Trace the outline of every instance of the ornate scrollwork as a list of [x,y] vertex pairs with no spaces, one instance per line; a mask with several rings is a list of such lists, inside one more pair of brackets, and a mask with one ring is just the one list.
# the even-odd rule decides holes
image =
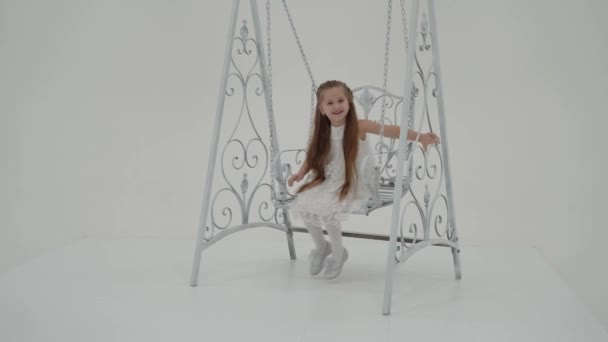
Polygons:
[[[278,212],[271,200],[276,196],[272,181],[267,181],[271,159],[269,153],[270,139],[263,139],[253,118],[250,104],[251,96],[255,97],[264,95],[263,79],[259,71],[259,57],[255,39],[249,36],[247,21],[243,20],[238,35],[233,38],[235,44],[230,58],[231,66],[225,91],[226,96],[239,104],[240,111],[236,122],[223,148],[219,163],[222,179],[225,185],[216,192],[212,199],[210,208],[211,221],[207,226],[205,232],[205,239],[209,240],[214,236],[217,230],[225,230],[240,224],[248,224],[253,217],[264,222],[278,222],[284,220],[284,212]],[[250,133],[250,137],[244,137],[245,126]]]
[[[401,212],[399,226],[399,241],[395,258],[398,263],[405,259],[406,250],[422,240],[433,238],[442,238],[452,241],[456,240],[454,224],[449,221],[451,209],[449,203],[445,181],[445,171],[444,158],[440,145],[430,145],[427,151],[423,150],[422,146],[417,145],[412,151],[403,167],[407,167],[407,178],[410,182]],[[411,123],[413,129],[420,132],[427,131],[435,131],[430,114],[439,115],[429,109],[429,101],[438,101],[438,93],[436,85],[436,72],[433,68],[432,57],[434,50],[431,42],[428,21],[426,13],[422,13],[422,20],[420,24],[418,44],[415,53],[415,67],[414,74],[416,78],[412,95],[415,100],[415,110],[411,113],[417,113]],[[407,243],[406,238],[412,242]]]

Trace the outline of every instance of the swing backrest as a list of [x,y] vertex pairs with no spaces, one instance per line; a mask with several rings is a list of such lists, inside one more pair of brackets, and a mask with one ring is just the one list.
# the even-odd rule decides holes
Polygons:
[[[353,88],[354,101],[357,108],[357,113],[360,119],[368,119],[380,123],[382,118],[382,104],[384,96],[385,104],[384,125],[400,125],[400,119],[403,102],[403,97],[399,96],[388,91],[384,92],[381,88],[373,86],[363,86],[361,87]],[[366,139],[374,154],[372,162],[379,167],[380,179],[381,183],[393,183],[396,173],[395,165],[397,164],[397,157],[396,152],[399,141],[385,136],[383,137],[373,134],[368,134]],[[380,162],[377,158],[381,154]]]

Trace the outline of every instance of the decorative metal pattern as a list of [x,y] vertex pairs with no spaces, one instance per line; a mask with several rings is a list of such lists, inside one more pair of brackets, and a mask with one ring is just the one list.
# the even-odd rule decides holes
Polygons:
[[[352,89],[355,99],[355,103],[359,104],[364,112],[358,114],[363,118],[379,122],[383,120],[385,125],[399,125],[398,120],[403,102],[402,97],[374,86],[365,86]],[[388,142],[384,141],[381,136],[368,135],[371,144],[374,148],[376,154],[387,154],[386,158],[382,158],[382,163],[379,167],[380,178],[380,182],[386,184],[394,184],[394,180],[396,175],[396,156],[395,152],[397,139],[386,138]],[[381,112],[384,110],[390,110],[388,115]]]
[[[395,257],[397,262],[403,262],[416,251],[410,249],[420,242],[433,240],[438,241],[446,240],[453,243],[457,242],[453,224],[449,221],[451,208],[445,183],[446,167],[442,150],[439,145],[430,145],[427,151],[423,150],[421,145],[417,145],[410,156],[406,158],[407,178],[410,182],[407,195],[402,203],[399,231],[400,240]],[[433,61],[433,47],[430,40],[429,22],[426,11],[422,11],[418,35],[415,52],[415,85],[413,95],[416,99],[414,112],[418,114],[412,122],[417,126],[411,128],[420,132],[438,132],[432,123],[441,120],[438,116],[438,111],[429,108],[436,108],[439,94],[436,85],[436,72]],[[404,237],[408,237],[413,241],[406,244]],[[432,115],[437,119],[432,121]],[[435,106],[430,106],[434,102]]]
[[[281,223],[285,216],[284,210],[276,210],[271,200],[275,197],[275,190],[268,180],[269,167],[272,159],[269,153],[272,142],[262,137],[253,117],[249,96],[264,96],[263,78],[259,70],[259,58],[256,39],[250,36],[247,20],[243,20],[238,35],[234,37],[234,44],[233,53],[230,57],[231,65],[231,71],[228,75],[228,83],[225,93],[226,97],[241,104],[238,118],[223,148],[219,164],[222,178],[225,185],[218,190],[213,197],[210,210],[211,222],[206,226],[204,240],[209,240],[217,234],[217,230],[224,230],[241,225],[249,224],[254,216],[262,222],[270,222]],[[247,138],[243,137],[244,126],[248,127],[251,136]],[[239,179],[234,179],[234,174],[240,174]]]
[[[226,185],[215,193],[211,207],[211,223],[207,227],[205,236],[207,240],[214,236],[216,230],[224,230],[239,224],[249,224],[254,197],[263,192],[266,196],[255,209],[255,213],[262,222],[283,222],[288,216],[288,202],[295,197],[295,188],[287,187],[287,179],[299,168],[306,158],[304,149],[281,151],[276,158],[271,158],[272,142],[266,144],[252,118],[247,89],[254,87],[254,96],[263,96],[263,78],[257,69],[259,58],[255,39],[250,37],[247,21],[243,20],[239,35],[234,38],[236,45],[230,58],[233,71],[227,77],[236,84],[226,88],[226,97],[235,97],[242,92],[240,116],[222,151],[220,169]],[[399,226],[400,244],[397,249],[396,260],[404,262],[407,249],[419,242],[430,239],[431,233],[441,239],[454,240],[453,226],[448,221],[450,207],[444,183],[444,168],[441,148],[432,145],[427,152],[415,142],[408,145],[404,169],[404,191]],[[410,112],[417,110],[416,117],[406,124],[418,132],[434,131],[429,109],[429,100],[437,100],[438,92],[432,81],[436,76],[432,63],[424,63],[433,55],[427,16],[423,13],[418,32],[419,38],[415,50],[415,83],[411,94],[412,98]],[[362,107],[362,117],[372,120],[381,121],[386,125],[398,125],[404,101],[402,97],[375,86],[353,88],[356,103]],[[387,138],[388,142],[384,143],[378,137],[370,136],[377,153],[386,155],[378,169],[380,176],[379,187],[394,187],[398,167],[396,149],[398,140]],[[249,56],[253,61],[252,66],[244,73],[238,65],[234,54],[241,56]],[[246,123],[252,128],[253,136],[246,140],[236,134],[238,126]],[[232,205],[218,205],[220,196],[232,197]],[[241,173],[236,183],[228,174],[227,168]],[[262,169],[261,175],[253,179],[250,175],[252,169]],[[381,200],[374,206],[360,212],[365,214],[382,204]],[[269,170],[274,177],[274,183],[265,180]],[[269,122],[272,135],[274,122]]]

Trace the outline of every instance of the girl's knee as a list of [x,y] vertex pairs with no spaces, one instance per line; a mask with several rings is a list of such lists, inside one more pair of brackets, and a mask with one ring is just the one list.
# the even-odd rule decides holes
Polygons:
[[341,229],[341,221],[335,218],[326,218],[322,220],[324,225],[326,229]]

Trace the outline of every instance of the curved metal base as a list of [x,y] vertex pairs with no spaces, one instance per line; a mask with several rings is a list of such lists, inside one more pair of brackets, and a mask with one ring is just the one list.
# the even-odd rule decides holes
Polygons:
[[407,248],[405,252],[400,255],[399,263],[403,263],[408,259],[415,253],[420,250],[426,247],[435,245],[451,247],[453,250],[457,250],[459,253],[459,248],[457,244],[452,241],[446,239],[436,238],[434,239],[424,240],[417,242],[412,246]]
[[[395,271],[396,266],[406,261],[417,252],[427,247],[434,246],[441,246],[451,248],[453,256],[455,271],[455,277],[457,280],[462,278],[460,263],[460,250],[457,241],[453,241],[443,238],[439,238],[417,241],[407,237],[397,237],[397,242],[412,244],[401,253],[385,276],[390,278],[392,283],[392,275]],[[266,222],[260,222],[245,224],[224,230],[215,235],[210,239],[205,241],[200,248],[201,253],[215,243],[232,234],[248,229],[261,227],[265,227],[279,230],[287,234],[289,251],[292,260],[296,260],[295,249],[293,239],[293,233],[296,232],[308,233],[307,229],[299,227],[289,227],[283,224],[278,224]],[[348,237],[390,241],[390,237],[385,235],[358,233],[343,231],[341,236]],[[383,315],[390,315],[390,292],[389,299],[385,299],[383,311]],[[196,286],[198,279],[193,276],[190,286]]]
[[234,233],[248,229],[262,227],[277,229],[287,233],[289,232],[289,228],[283,225],[276,224],[270,223],[259,222],[257,223],[253,223],[245,224],[227,229],[222,231],[214,236],[210,239],[205,241],[201,250],[203,251],[215,243],[224,238]]
[[[413,246],[407,247],[406,251],[402,252],[389,271],[392,283],[392,275],[395,271],[397,265],[405,262],[417,252],[427,247],[434,246],[441,246],[450,247],[453,255],[455,271],[455,279],[460,280],[462,277],[460,265],[460,249],[457,242],[442,238],[433,238],[435,239],[422,240],[414,243]],[[391,290],[387,295],[385,292],[385,301],[383,307],[383,315],[390,315],[390,304]]]
[[[263,227],[275,229],[279,230],[287,234],[289,253],[290,251],[290,259],[295,261],[296,257],[293,239],[293,231],[285,225],[278,224],[267,222],[258,222],[256,223],[250,223],[226,229],[216,234],[209,240],[205,240],[200,248],[199,254],[201,253],[212,245],[230,235],[247,229]],[[196,286],[198,279],[198,272],[193,272],[190,284],[192,286]],[[196,269],[201,265],[196,265]]]

